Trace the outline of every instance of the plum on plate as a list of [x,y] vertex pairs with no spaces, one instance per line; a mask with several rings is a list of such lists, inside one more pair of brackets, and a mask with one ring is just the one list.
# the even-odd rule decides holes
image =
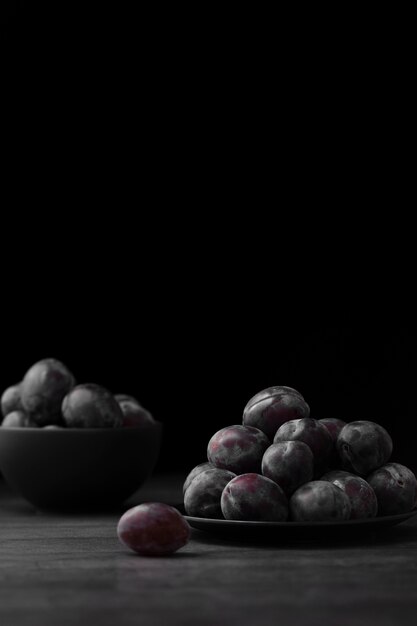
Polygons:
[[187,476],[184,482],[183,487],[183,494],[185,494],[185,492],[192,481],[197,475],[204,471],[208,469],[216,469],[214,465],[209,462],[205,462],[200,464],[193,468]]
[[226,469],[237,474],[252,472],[260,473],[262,458],[265,451],[270,444],[269,440],[263,432],[256,428],[248,426],[236,425],[226,427],[215,433],[209,442],[207,451],[208,461],[218,468],[222,469]]
[[308,417],[310,413],[309,407],[300,393],[293,388],[282,386],[275,386],[263,390],[251,398],[245,407],[243,414],[243,425],[252,426],[262,431],[272,440],[279,427],[285,422],[295,419]]
[[283,491],[275,482],[264,476],[253,473],[246,473],[233,478],[225,487],[221,497],[221,509],[225,518],[231,520],[266,521],[285,521],[288,516],[288,501]]
[[331,436],[326,427],[317,420],[310,418],[304,418],[302,419],[292,420],[285,423],[278,429],[274,439],[274,443],[289,441],[301,441],[307,445],[311,450],[314,457],[315,473],[324,473],[320,470],[327,465],[333,449],[333,444]]
[[342,470],[334,470],[322,476],[321,480],[329,481],[343,490],[349,498],[351,506],[351,519],[358,519],[371,518],[377,516],[378,505],[376,496],[374,491],[370,484],[365,480],[358,476]]
[[291,495],[295,490],[303,484],[312,480],[314,472],[314,458],[311,449],[304,443],[300,441],[286,441],[273,444],[265,451],[262,461],[262,474],[274,481],[280,486],[287,495]]
[[344,469],[365,476],[388,462],[391,455],[393,446],[391,437],[383,427],[375,422],[363,420],[351,422],[345,425],[338,437],[336,446]]
[[344,491],[332,483],[321,480],[317,480],[305,484],[298,489],[292,496],[290,500],[290,512],[292,520],[298,522],[330,522],[346,520],[350,519],[351,509],[351,505],[348,497]]
[[122,411],[123,417],[122,427],[139,427],[154,423],[154,420],[150,412],[145,409],[139,402],[137,399],[132,396],[124,394],[117,394],[114,396]]
[[417,482],[416,477],[412,471],[404,465],[397,463],[389,463],[372,472],[367,478],[367,480],[375,492],[378,502],[378,509],[379,515],[390,515],[404,513],[411,511],[417,504]]
[[205,470],[196,475],[187,488],[184,495],[184,507],[187,514],[191,516],[210,518],[222,518],[223,516],[221,509],[221,497],[224,487],[237,475],[227,470],[216,469],[211,469]]
[[118,537],[124,545],[143,556],[163,556],[171,554],[186,545],[190,538],[191,532],[189,524],[175,508],[163,503],[151,502],[136,506],[127,511],[120,519],[117,528]]
[[123,418],[123,414],[119,404],[108,390],[98,385],[92,384],[85,384],[74,387],[64,398],[62,404],[62,414],[66,426],[74,428],[113,428],[122,426]]

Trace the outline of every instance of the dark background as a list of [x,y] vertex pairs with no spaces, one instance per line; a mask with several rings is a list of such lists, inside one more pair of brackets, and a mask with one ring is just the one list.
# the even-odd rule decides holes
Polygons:
[[137,396],[164,425],[164,442],[159,469],[187,469],[204,460],[207,441],[217,429],[240,421],[244,405],[255,392],[269,385],[286,384],[301,390],[315,417],[376,420],[389,429],[394,441],[394,458],[417,470],[415,386],[417,341],[414,311],[414,243],[409,211],[414,175],[408,155],[411,113],[404,38],[398,64],[389,50],[359,33],[354,43],[337,30],[325,40],[307,40],[308,18],[270,23],[266,16],[241,24],[242,14],[233,18],[208,11],[202,15],[126,10],[103,4],[99,10],[75,4],[8,2],[2,4],[2,42],[4,46],[4,162],[2,187],[4,219],[1,237],[1,312],[0,381],[2,388],[19,380],[34,361],[51,355],[66,362],[80,382],[92,381]]

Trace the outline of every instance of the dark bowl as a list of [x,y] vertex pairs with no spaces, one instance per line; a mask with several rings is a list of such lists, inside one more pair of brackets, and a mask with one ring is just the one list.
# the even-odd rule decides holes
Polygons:
[[7,483],[37,508],[58,509],[87,509],[110,508],[120,505],[142,485],[153,470],[159,455],[162,427],[160,423],[156,422],[141,428],[94,429],[0,428],[0,469]]

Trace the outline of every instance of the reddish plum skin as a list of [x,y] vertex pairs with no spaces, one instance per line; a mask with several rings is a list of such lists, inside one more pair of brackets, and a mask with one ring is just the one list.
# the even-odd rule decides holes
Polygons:
[[63,398],[73,387],[75,383],[74,376],[63,363],[55,359],[44,359],[34,364],[26,373],[21,384],[21,403],[23,408],[39,426],[44,426],[50,424],[59,424],[62,419],[60,411]]
[[331,436],[334,443],[336,443],[338,437],[341,431],[346,424],[344,421],[336,418],[322,418],[324,419],[317,420],[326,427]]
[[6,417],[10,413],[14,411],[22,409],[21,400],[21,383],[18,384],[9,387],[5,389],[1,397],[1,411],[3,416]]
[[390,515],[404,513],[411,511],[417,504],[417,482],[416,477],[412,471],[405,466],[398,463],[389,463],[371,473],[367,478],[367,480],[376,493],[379,515]]
[[220,502],[222,493],[225,486],[237,475],[229,471],[218,469],[209,469],[201,472],[192,480],[185,492],[184,497],[184,506],[187,514],[191,516],[208,518],[221,519],[223,516]]
[[314,456],[309,447],[304,443],[300,441],[288,441],[272,444],[266,451],[263,457],[262,464],[262,474],[274,481],[282,488],[286,495],[290,495],[299,487],[303,484],[312,480],[314,472]]
[[309,418],[294,420],[284,423],[278,430],[274,439],[274,443],[286,441],[301,441],[309,446],[313,454],[316,471],[316,473],[327,464],[331,455],[333,448],[333,444],[331,436],[325,426],[315,419]]
[[66,395],[62,403],[62,413],[66,426],[74,428],[110,428],[121,427],[123,419],[122,410],[112,394],[106,389],[98,385],[92,384],[83,384],[75,387]]
[[120,407],[123,415],[122,427],[138,428],[144,426],[155,423],[155,421],[149,411],[148,411],[132,396],[124,394],[118,394],[114,396]]
[[189,524],[177,510],[163,503],[145,503],[128,510],[119,520],[117,531],[119,539],[125,546],[143,556],[163,556],[172,554],[187,544],[191,535],[191,530]]
[[320,480],[328,481],[334,484],[344,491],[350,500],[351,508],[351,519],[362,519],[376,517],[378,510],[378,505],[376,496],[374,491],[367,481],[360,477],[345,471],[335,470],[324,475]]
[[33,427],[37,427],[37,424],[33,422],[30,418],[24,411],[20,410],[16,410],[8,414],[4,419],[1,426],[5,428],[18,428]]
[[365,476],[388,462],[392,452],[392,441],[390,436],[384,428],[375,422],[367,421],[356,421],[347,424],[341,431],[338,437],[336,446],[343,468],[360,475]]
[[263,454],[270,444],[269,440],[263,432],[250,426],[234,425],[222,429],[213,435],[209,442],[207,451],[208,461],[220,469],[226,469],[237,474],[241,474],[251,472],[260,473]]
[[205,462],[200,464],[193,468],[189,474],[187,476],[184,482],[183,489],[183,494],[185,494],[185,492],[192,481],[197,475],[206,470],[211,469],[216,469],[214,465],[209,462]]
[[261,430],[272,440],[279,427],[287,421],[302,418],[309,417],[310,411],[309,407],[300,393],[293,389],[288,387],[270,387],[256,394],[247,404],[244,410],[243,417],[243,425],[252,426]]
[[232,480],[225,486],[221,498],[221,508],[225,519],[234,520],[261,521],[286,521],[288,517],[288,501],[283,491],[275,482],[264,476],[253,473],[246,473],[238,476]]
[[319,480],[307,483],[300,487],[292,496],[290,500],[290,509],[291,519],[297,522],[338,521],[349,520],[351,512],[351,507],[349,499],[344,491],[332,483],[325,481]]

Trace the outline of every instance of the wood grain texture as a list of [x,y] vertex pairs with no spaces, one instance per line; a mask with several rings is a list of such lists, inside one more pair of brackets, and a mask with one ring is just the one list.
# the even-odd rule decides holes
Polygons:
[[[37,512],[1,485],[0,492],[0,626],[70,626],[89,623],[99,626],[152,625],[204,626],[233,625],[358,626],[396,626],[417,614],[417,522],[415,518],[385,533],[343,543],[317,543],[305,541],[281,545],[252,545],[232,543],[195,531],[189,545],[172,557],[147,558],[134,555],[120,545],[116,536],[118,514],[84,515],[54,515]],[[138,495],[136,501],[158,500],[173,503],[181,500],[181,476],[153,478]]]

